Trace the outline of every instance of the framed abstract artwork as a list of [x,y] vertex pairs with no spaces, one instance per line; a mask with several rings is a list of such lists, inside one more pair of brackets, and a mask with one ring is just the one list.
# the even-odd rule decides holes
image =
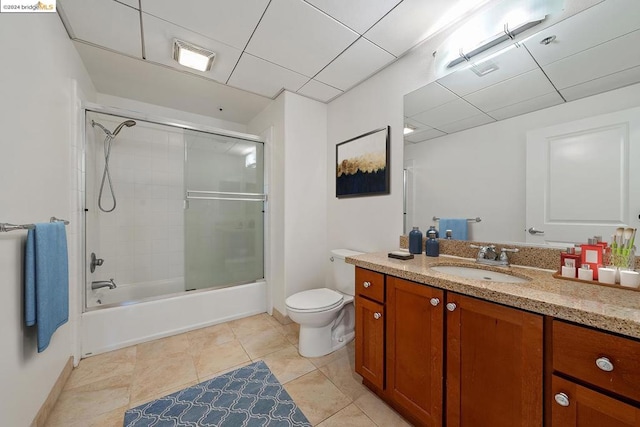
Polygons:
[[342,198],[389,194],[390,190],[389,168],[390,154],[390,126],[374,130],[340,143],[336,145],[336,198]]

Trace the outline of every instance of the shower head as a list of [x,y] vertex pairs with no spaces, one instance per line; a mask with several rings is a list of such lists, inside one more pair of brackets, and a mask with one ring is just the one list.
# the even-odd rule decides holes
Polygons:
[[131,127],[137,124],[136,123],[134,120],[126,120],[117,126],[113,133],[112,133],[114,137],[119,133],[123,126]]
[[104,126],[99,123],[92,120],[92,127],[98,126],[100,128],[110,137],[113,138],[119,133],[123,126],[131,127],[137,124],[134,120],[127,120],[118,125],[115,130],[111,132],[104,127]]

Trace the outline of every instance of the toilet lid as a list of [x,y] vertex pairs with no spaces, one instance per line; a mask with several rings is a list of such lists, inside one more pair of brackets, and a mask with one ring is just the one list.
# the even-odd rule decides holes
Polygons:
[[320,288],[297,293],[291,296],[286,299],[286,305],[291,308],[297,310],[319,310],[331,308],[341,303],[343,299],[343,295],[333,290],[326,288]]

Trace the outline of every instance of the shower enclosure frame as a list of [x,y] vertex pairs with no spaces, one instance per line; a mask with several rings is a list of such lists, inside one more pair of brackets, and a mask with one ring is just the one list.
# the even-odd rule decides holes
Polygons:
[[[83,211],[83,215],[79,230],[82,236],[79,252],[82,256],[81,289],[82,313],[114,307],[126,306],[138,302],[147,302],[169,298],[173,296],[185,294],[187,292],[182,292],[148,297],[141,300],[127,301],[111,304],[107,306],[87,307],[87,282],[88,278],[86,252],[87,247],[86,198],[86,166],[87,140],[86,117],[89,112],[104,114],[151,123],[226,137],[230,137],[266,145],[266,141],[256,135],[227,130],[191,122],[173,119],[120,108],[84,102],[80,110],[81,117],[82,151],[79,155],[82,163],[79,184],[81,190],[80,207]],[[265,191],[263,194],[264,208],[263,249],[264,281],[268,284],[267,275],[268,267],[266,262],[269,257],[268,252],[268,198]],[[243,284],[244,283],[235,283],[229,285],[202,289],[190,290],[188,294],[196,294]],[[268,180],[267,167],[264,169],[264,189],[269,188]],[[267,155],[265,151],[265,164]],[[271,310],[270,303],[267,308]],[[261,194],[253,194],[254,197]]]

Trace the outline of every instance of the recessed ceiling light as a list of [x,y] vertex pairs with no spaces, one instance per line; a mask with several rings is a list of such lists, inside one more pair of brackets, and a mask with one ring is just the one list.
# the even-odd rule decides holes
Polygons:
[[173,52],[173,59],[182,65],[191,68],[201,71],[209,71],[215,58],[215,53],[206,49],[178,39],[174,39]]
[[403,134],[406,135],[411,133],[415,131],[415,128],[409,125],[405,124]]

